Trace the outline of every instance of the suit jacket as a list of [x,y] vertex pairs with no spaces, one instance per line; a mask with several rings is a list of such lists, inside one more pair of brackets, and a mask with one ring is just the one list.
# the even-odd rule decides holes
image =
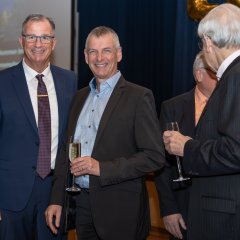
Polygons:
[[[164,168],[156,173],[155,178],[155,182],[158,193],[159,199],[159,203],[162,217],[173,214],[181,213],[186,224],[187,222],[187,218],[189,195],[191,181],[173,182],[173,180],[179,176],[177,169],[176,159],[175,156],[170,155],[166,154],[167,160],[169,165]],[[165,131],[167,122],[172,122],[177,121],[179,125],[180,131],[182,134],[187,135],[193,137],[195,129],[195,109],[194,88],[191,91],[175,97],[163,102],[161,106],[160,121],[161,127]],[[184,176],[187,175],[183,172]],[[186,236],[183,237],[186,239]]]
[[[19,211],[23,209],[27,203],[32,190],[36,173],[36,168],[38,156],[39,140],[38,131],[25,76],[21,62],[17,65],[0,72],[0,154],[0,209],[5,209],[13,211]],[[58,104],[59,118],[59,131],[58,136],[60,147],[66,125],[66,121],[70,103],[73,95],[76,91],[76,78],[74,73],[52,65],[50,66],[55,86]]]
[[[159,131],[159,126],[155,109],[154,99],[151,91],[126,81],[121,77],[115,87],[108,102],[101,119],[92,153],[92,157],[96,159],[100,162],[100,177],[90,175],[90,193],[89,193],[94,225],[100,237],[104,239],[129,239],[120,237],[125,235],[126,231],[125,227],[131,228],[130,239],[134,239],[139,240],[147,237],[150,225],[148,201],[148,196],[145,185],[145,175],[160,168],[164,165],[164,150]],[[65,178],[68,161],[66,145],[62,147],[57,163],[52,193],[51,204],[62,204],[64,193]],[[76,95],[72,104],[67,131],[67,139],[74,134],[78,118],[85,101],[89,93],[89,87],[80,90]],[[119,228],[123,229],[119,233]]]
[[193,175],[190,200],[188,222],[188,232],[190,240],[197,240],[203,239],[207,240],[228,239],[240,240],[240,213],[239,209],[240,203],[240,128],[240,109],[239,105],[240,101],[240,56],[230,64],[223,74],[218,84],[210,98],[200,118],[196,129],[195,140],[191,140],[186,143],[184,150],[183,166],[188,173]]

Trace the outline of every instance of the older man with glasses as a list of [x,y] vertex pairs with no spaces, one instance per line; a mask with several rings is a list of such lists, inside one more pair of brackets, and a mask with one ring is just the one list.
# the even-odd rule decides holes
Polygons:
[[211,96],[201,116],[194,134],[194,140],[177,132],[172,132],[166,131],[164,134],[164,140],[167,151],[171,154],[175,154],[183,157],[182,163],[186,173],[192,175],[192,185],[189,208],[188,221],[188,239],[201,240],[216,240],[223,239],[240,240],[240,213],[239,209],[240,203],[240,136],[240,106],[239,108],[240,99],[240,10],[237,6],[230,4],[222,4],[210,11],[201,21],[198,28],[198,35],[202,39],[204,56],[211,69],[217,72],[218,84],[214,92]]

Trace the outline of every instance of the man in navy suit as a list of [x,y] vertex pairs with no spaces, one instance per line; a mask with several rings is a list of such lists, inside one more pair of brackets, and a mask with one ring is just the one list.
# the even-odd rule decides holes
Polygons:
[[[200,116],[217,83],[215,73],[211,71],[207,65],[202,52],[200,52],[196,57],[193,66],[193,73],[196,83],[195,88],[185,93],[163,102],[161,106],[160,122],[162,129],[166,129],[166,123],[176,121],[178,122],[181,133],[189,136],[194,137],[195,126],[197,125]],[[191,182],[191,180],[180,182],[174,182],[172,181],[178,177],[177,164],[175,156],[167,155],[169,166],[160,171],[157,172],[155,180],[156,187],[159,195],[159,202],[161,213],[165,227],[171,234],[170,239],[187,239],[187,225],[188,206]]]
[[192,186],[190,196],[188,220],[188,239],[201,240],[214,240],[225,239],[240,240],[240,223],[239,225],[240,213],[239,209],[240,203],[240,114],[240,80],[240,8],[231,4],[222,4],[211,10],[200,22],[198,28],[198,34],[203,44],[203,48],[204,56],[208,65],[217,73],[218,83],[214,91],[208,101],[205,108],[202,113],[195,130],[194,139],[174,131],[166,131],[164,134],[164,140],[167,151],[172,154],[183,156],[182,163],[185,170],[188,174],[192,175]]
[[[32,14],[27,17],[23,23],[22,28],[22,34],[18,39],[24,51],[23,60],[17,65],[0,72],[0,185],[0,239],[13,240],[29,240],[33,239],[44,240],[57,238],[57,236],[53,235],[46,225],[45,221],[44,212],[48,204],[55,161],[57,150],[61,144],[66,125],[67,115],[72,97],[76,90],[77,84],[75,74],[71,71],[65,70],[50,64],[50,56],[56,45],[56,40],[54,35],[55,29],[55,25],[52,19],[39,14]],[[38,127],[38,109],[37,92],[38,80],[35,76],[42,73],[42,79],[46,86],[49,101],[51,121],[50,124],[51,133],[49,157],[50,161],[49,172],[46,177],[40,177],[37,171],[37,163],[40,145],[44,142],[40,142]]]

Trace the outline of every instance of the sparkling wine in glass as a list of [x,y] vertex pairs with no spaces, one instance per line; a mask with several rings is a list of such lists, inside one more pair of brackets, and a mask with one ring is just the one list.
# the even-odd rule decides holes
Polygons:
[[[74,141],[70,140],[69,147],[69,159],[71,163],[75,158],[76,158],[80,156],[81,156],[81,143],[77,141]],[[72,181],[72,186],[65,189],[68,191],[71,192],[77,192],[81,191],[81,189],[75,185],[75,178],[73,174]]]
[[[179,156],[176,156],[177,164],[177,165],[179,176],[177,179],[173,179],[173,181],[183,181],[188,180],[191,178],[187,178],[183,177],[182,172],[182,170],[180,162]],[[172,131],[179,131],[179,129],[178,122],[174,121],[176,122],[168,122],[167,125],[167,130]]]

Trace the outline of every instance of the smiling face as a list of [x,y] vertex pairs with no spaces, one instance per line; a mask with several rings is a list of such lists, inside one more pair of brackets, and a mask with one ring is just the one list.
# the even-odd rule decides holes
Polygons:
[[121,47],[117,47],[112,34],[108,33],[109,34],[102,35],[98,37],[93,35],[94,36],[91,36],[88,42],[86,49],[84,50],[85,58],[86,63],[88,64],[98,83],[109,78],[114,75],[117,71],[117,66],[118,62],[120,62],[122,58],[122,54]]
[[[41,43],[41,41],[39,38],[34,42],[27,42],[24,36],[19,37],[19,41],[24,51],[24,59],[27,65],[33,69],[38,72],[42,72],[48,65],[50,61],[50,57],[52,52],[54,49],[56,43],[56,39],[54,38],[49,42],[51,43]],[[27,22],[24,28],[24,35],[45,36],[52,36],[54,35],[54,31],[51,26],[49,22],[45,19],[41,19],[43,20],[35,21],[31,21]]]

